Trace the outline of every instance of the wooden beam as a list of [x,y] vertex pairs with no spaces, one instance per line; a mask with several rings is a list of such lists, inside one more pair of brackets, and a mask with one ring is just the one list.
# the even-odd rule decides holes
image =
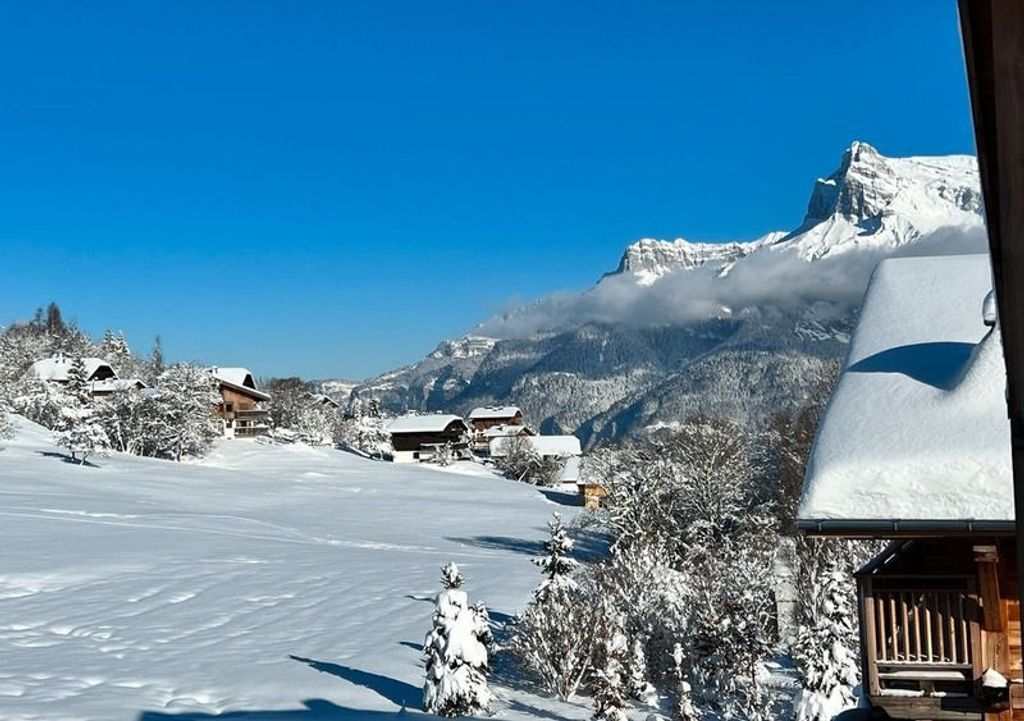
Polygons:
[[[1019,0],[959,0],[960,19],[968,78],[993,274],[1007,374],[1007,397],[1011,436],[1018,577],[1024,581],[1024,381],[1024,3]],[[986,626],[989,609],[985,603]]]

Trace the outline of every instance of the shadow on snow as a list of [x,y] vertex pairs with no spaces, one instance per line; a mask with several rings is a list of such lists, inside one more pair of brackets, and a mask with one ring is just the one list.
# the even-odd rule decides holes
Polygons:
[[420,704],[422,696],[422,689],[401,681],[385,676],[371,673],[343,665],[290,655],[291,659],[303,663],[320,672],[335,676],[371,690],[397,706],[417,708]]

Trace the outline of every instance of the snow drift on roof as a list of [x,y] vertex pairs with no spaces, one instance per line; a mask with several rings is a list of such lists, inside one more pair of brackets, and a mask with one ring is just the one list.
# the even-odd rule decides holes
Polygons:
[[[66,382],[68,378],[68,372],[74,361],[73,358],[60,355],[56,355],[52,357],[36,361],[32,364],[30,372],[36,377],[42,380],[60,382]],[[90,378],[102,367],[110,368],[112,374],[114,371],[104,359],[93,357],[82,358],[85,367],[86,379]]]
[[840,529],[843,521],[1009,521],[1013,516],[1009,426],[1005,398],[1006,381],[999,328],[988,329],[983,322],[982,304],[992,285],[988,255],[891,259],[882,262],[871,280],[846,364],[820,426],[808,466],[799,515],[802,522],[832,521]]
[[469,420],[484,419],[498,419],[511,418],[522,411],[517,406],[493,406],[491,407],[478,407],[473,409],[469,415]]
[[219,380],[235,385],[256,389],[254,378],[248,369],[241,367],[219,367],[215,366],[209,370]]
[[458,416],[450,414],[439,414],[435,415],[417,415],[400,417],[393,420],[388,427],[389,433],[424,433],[443,432],[451,423],[456,421],[465,425],[462,419]]
[[[549,436],[531,436],[523,437],[522,440],[530,444],[540,456],[577,456],[581,454],[581,447],[579,439],[570,435],[553,435]],[[509,438],[496,438],[490,442],[490,451],[492,456],[499,457],[506,455],[506,449],[509,442]]]
[[248,369],[241,367],[221,367],[215,366],[208,369],[211,374],[221,383],[247,394],[258,400],[270,400],[270,395],[256,389],[254,377]]

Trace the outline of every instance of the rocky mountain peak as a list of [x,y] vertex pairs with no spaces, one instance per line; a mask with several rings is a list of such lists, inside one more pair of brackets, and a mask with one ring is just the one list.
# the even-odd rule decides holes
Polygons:
[[885,158],[872,145],[859,141],[854,141],[844,154],[839,168],[828,177],[818,179],[812,192],[804,222],[805,226],[813,225],[837,214],[858,223],[881,215],[895,197],[899,189],[898,176]]

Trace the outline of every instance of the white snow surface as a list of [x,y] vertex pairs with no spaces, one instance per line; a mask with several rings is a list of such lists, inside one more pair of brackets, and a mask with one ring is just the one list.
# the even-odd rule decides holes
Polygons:
[[[205,461],[180,463],[115,454],[95,459],[96,468],[63,463],[46,430],[16,416],[17,437],[0,443],[0,549],[0,719],[89,719],[142,721],[207,719],[226,712],[232,720],[376,719],[399,715],[402,705],[418,716],[422,682],[419,646],[429,628],[442,564],[455,560],[465,573],[470,598],[485,600],[497,620],[522,608],[541,576],[530,562],[552,510],[563,510],[531,486],[500,479],[476,464],[456,464],[451,470],[373,462],[331,449],[223,441]],[[502,718],[587,718],[585,704],[562,704],[498,686],[495,707]]]
[[1009,425],[1006,412],[1005,375],[999,331],[983,325],[982,304],[992,285],[988,255],[889,259],[881,263],[871,280],[844,370],[821,423],[809,463],[799,516],[804,521],[844,519],[938,521],[961,520],[1013,520]]
[[516,406],[490,406],[486,407],[478,407],[473,409],[468,416],[469,420],[484,419],[498,419],[511,418],[522,411]]

